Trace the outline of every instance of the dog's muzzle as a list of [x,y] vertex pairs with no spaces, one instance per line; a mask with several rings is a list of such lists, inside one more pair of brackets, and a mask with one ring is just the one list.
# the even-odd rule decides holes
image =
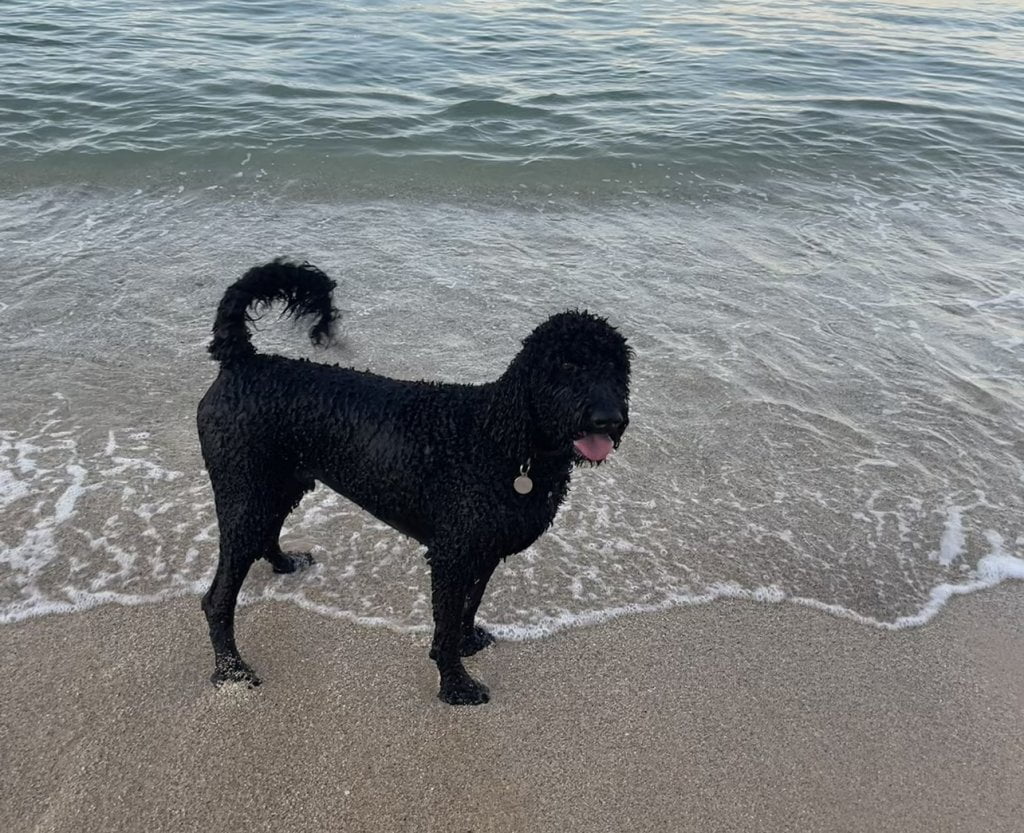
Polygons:
[[591,462],[600,462],[606,459],[618,445],[629,421],[621,410],[613,406],[604,405],[590,409],[584,424],[586,428],[574,438],[573,445],[580,456]]

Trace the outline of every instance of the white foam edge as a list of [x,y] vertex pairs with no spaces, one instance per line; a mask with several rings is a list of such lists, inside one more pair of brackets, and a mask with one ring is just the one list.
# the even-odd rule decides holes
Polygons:
[[1002,554],[985,556],[979,562],[972,579],[961,583],[943,583],[932,588],[927,601],[916,613],[899,617],[892,621],[882,621],[836,604],[827,603],[816,599],[788,594],[776,586],[762,586],[751,589],[732,583],[711,584],[706,592],[699,594],[676,594],[660,602],[649,604],[629,604],[618,607],[548,618],[534,625],[515,625],[487,623],[488,628],[504,640],[519,641],[542,638],[568,628],[593,626],[624,616],[659,612],[679,607],[707,604],[723,599],[749,601],[766,604],[790,603],[818,610],[833,616],[887,631],[898,631],[922,626],[931,621],[952,598],[992,588],[1008,580],[1024,580],[1024,559]]
[[[774,585],[746,588],[734,583],[718,583],[709,586],[706,592],[697,594],[674,594],[659,602],[647,604],[633,603],[614,607],[548,617],[532,625],[483,622],[495,635],[509,641],[522,641],[543,638],[569,628],[593,626],[625,616],[658,612],[680,607],[708,604],[721,599],[739,600],[770,604],[790,603],[818,610],[833,616],[884,630],[895,631],[922,626],[933,619],[951,598],[992,588],[1008,580],[1024,580],[1024,559],[1004,553],[997,544],[994,552],[981,558],[968,581],[957,583],[943,583],[932,588],[927,601],[916,613],[900,617],[891,622],[878,620],[836,604],[827,603],[816,599],[791,595]],[[79,612],[110,603],[130,606],[157,603],[187,596],[201,595],[209,585],[208,578],[189,582],[154,594],[127,594],[110,591],[94,592],[67,590],[68,601],[34,599],[16,603],[0,614],[0,624],[8,624],[50,614]],[[326,617],[343,620],[362,626],[379,627],[401,633],[429,633],[430,625],[406,625],[386,617],[364,616],[312,601],[300,595],[268,586],[256,594],[242,591],[238,606],[243,607],[262,601],[286,602]]]
[[75,590],[65,590],[67,600],[43,599],[32,599],[15,602],[6,610],[0,612],[0,625],[14,623],[51,614],[63,614],[83,612],[107,604],[118,604],[124,606],[137,606],[157,603],[187,596],[194,596],[205,591],[209,585],[209,580],[189,582],[157,593],[147,594],[122,593],[114,591],[101,591],[95,592]]

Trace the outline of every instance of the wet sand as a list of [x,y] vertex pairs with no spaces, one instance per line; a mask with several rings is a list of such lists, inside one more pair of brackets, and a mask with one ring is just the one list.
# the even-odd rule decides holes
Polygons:
[[469,661],[469,669],[491,686],[493,703],[477,709],[452,709],[435,700],[436,676],[426,657],[426,638],[358,627],[283,604],[263,603],[239,611],[240,648],[265,679],[260,690],[212,689],[207,682],[211,661],[197,598],[134,608],[107,606],[80,614],[50,616],[0,628],[0,831],[347,831],[775,831],[1020,831],[1024,810],[1024,591],[1015,584],[952,602],[932,624],[891,634],[794,606],[731,602],[628,618],[527,643],[501,643]]

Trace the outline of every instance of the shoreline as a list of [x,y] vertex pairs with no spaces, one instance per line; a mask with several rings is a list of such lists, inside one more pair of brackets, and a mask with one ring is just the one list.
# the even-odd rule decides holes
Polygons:
[[239,609],[241,649],[266,682],[259,690],[212,689],[207,682],[211,664],[203,619],[194,598],[137,607],[107,605],[70,616],[50,616],[2,626],[0,766],[10,776],[0,802],[0,828],[7,831],[220,830],[571,830],[1016,830],[1024,811],[1019,779],[1024,770],[1024,735],[1018,729],[1024,703],[1024,629],[1024,595],[1014,583],[955,600],[925,627],[886,632],[799,606],[730,601],[627,617],[534,640],[499,643],[466,663],[492,689],[491,704],[455,710],[436,701],[436,673],[426,657],[428,636],[365,628],[282,603],[262,602]]
[[[566,614],[525,625],[481,621],[502,640],[516,642],[546,639],[567,630],[593,627],[628,617],[667,613],[674,610],[737,601],[766,605],[794,606],[814,610],[835,618],[882,631],[897,631],[923,627],[937,617],[956,597],[967,596],[1024,581],[1024,559],[1004,553],[992,553],[981,558],[976,567],[964,575],[964,582],[943,582],[932,587],[927,600],[916,612],[900,616],[893,621],[879,620],[838,604],[825,602],[814,598],[787,594],[775,585],[746,588],[734,583],[716,583],[708,586],[703,593],[671,597],[656,603],[629,603],[615,607]],[[27,607],[15,603],[9,610],[0,612],[0,628],[41,618],[80,614],[110,605],[125,607],[159,605],[186,599],[199,599],[209,586],[210,578],[203,578],[173,589],[151,594],[128,594],[116,591],[89,592],[75,591],[73,601],[43,601]],[[262,592],[253,593],[250,587],[243,588],[237,608],[267,603],[294,605],[307,612],[360,627],[381,628],[398,634],[415,635],[431,632],[432,625],[402,625],[381,616],[364,616],[311,601],[294,593],[280,593],[264,584]]]

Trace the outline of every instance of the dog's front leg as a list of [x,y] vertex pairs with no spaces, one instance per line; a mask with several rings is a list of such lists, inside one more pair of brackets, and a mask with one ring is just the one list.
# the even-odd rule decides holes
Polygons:
[[461,658],[462,626],[464,607],[469,582],[465,562],[448,556],[438,554],[430,556],[432,588],[432,600],[435,629],[431,658],[436,661],[440,677],[439,698],[452,705],[476,705],[488,702],[489,698],[487,687],[473,679],[464,668]]
[[463,633],[460,653],[464,657],[473,655],[495,642],[495,637],[484,628],[476,625],[476,616],[489,580],[498,563],[498,558],[483,563],[476,578],[471,584],[466,597],[462,620],[462,629]]

